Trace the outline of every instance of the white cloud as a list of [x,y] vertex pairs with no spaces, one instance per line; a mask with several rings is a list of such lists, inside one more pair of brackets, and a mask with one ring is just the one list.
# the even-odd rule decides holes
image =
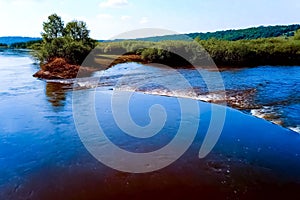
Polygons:
[[131,16],[121,16],[121,20],[124,21],[128,20],[132,18]]
[[108,7],[113,8],[117,8],[121,7],[126,6],[129,4],[128,1],[129,0],[108,0],[103,2],[102,2],[98,5],[101,7],[106,8]]
[[140,24],[145,24],[149,22],[148,18],[146,17],[142,17],[140,21]]

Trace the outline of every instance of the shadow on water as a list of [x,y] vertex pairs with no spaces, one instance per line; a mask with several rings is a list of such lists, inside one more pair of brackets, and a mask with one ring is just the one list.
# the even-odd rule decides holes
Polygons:
[[47,98],[48,102],[50,102],[53,107],[57,109],[62,107],[65,105],[66,97],[66,90],[69,86],[70,88],[70,84],[65,84],[53,82],[47,82],[45,91]]

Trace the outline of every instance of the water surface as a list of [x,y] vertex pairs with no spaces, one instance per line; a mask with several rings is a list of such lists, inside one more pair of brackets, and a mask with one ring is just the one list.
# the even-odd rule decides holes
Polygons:
[[[183,85],[178,74],[162,67],[156,67],[153,65],[146,66],[132,63],[118,65],[103,72],[94,75],[101,78],[100,82],[106,85],[116,86],[125,90],[130,90],[134,89],[139,91],[154,94],[190,98],[219,103],[226,103],[230,106],[252,115],[268,120],[295,131],[300,132],[300,66],[263,66],[252,68],[232,69],[221,71],[222,80],[227,93],[222,93],[217,84],[219,83],[218,76],[218,72],[209,71],[201,69],[196,70],[188,69],[182,69],[176,70],[190,83],[192,88]],[[208,92],[206,82],[203,77],[207,78],[212,86]],[[171,85],[175,88],[170,92],[166,87]],[[151,81],[158,84],[145,84],[146,80]]]
[[[228,108],[224,129],[217,144],[211,153],[202,160],[197,157],[207,130],[213,107],[219,110],[224,107],[198,101],[201,112],[200,116],[190,115],[190,122],[200,118],[199,128],[195,141],[186,153],[173,164],[161,170],[145,174],[133,174],[120,172],[109,168],[99,162],[86,150],[77,133],[72,112],[72,93],[70,82],[63,84],[56,81],[47,82],[35,79],[31,75],[39,69],[27,52],[0,50],[0,73],[1,77],[0,96],[0,199],[14,200],[21,199],[92,199],[124,197],[129,199],[189,198],[197,196],[207,198],[249,199],[259,197],[262,193],[270,197],[287,197],[298,193],[300,177],[299,169],[300,165],[300,136],[296,133],[265,121]],[[131,83],[138,82],[143,78],[163,79],[170,84],[176,82],[176,78],[166,70],[149,66],[141,66],[137,64],[123,64],[104,72],[106,77],[100,84],[106,86],[95,89],[82,89],[83,85],[89,83],[82,81],[80,90],[73,91],[81,95],[84,103],[86,95],[95,94],[97,116],[108,136],[113,142],[124,149],[134,152],[149,152],[160,148],[172,140],[180,122],[180,109],[177,98],[135,93],[129,105],[133,120],[142,127],[150,122],[148,111],[151,105],[159,103],[164,106],[169,115],[164,128],[152,138],[138,140],[122,133],[114,121],[111,112],[110,101],[114,85],[129,67],[136,68],[128,76]],[[299,67],[260,67],[256,68],[222,72],[226,88],[232,89],[256,89],[253,99],[254,104],[270,106],[274,110],[278,106],[287,126],[295,126],[299,125],[298,99]],[[191,81],[193,86],[199,88],[199,98],[208,98],[203,81],[199,81],[199,75],[190,70],[182,70],[183,75]],[[168,89],[162,90],[160,85],[149,85],[139,89],[143,91],[168,93]],[[179,87],[175,94],[187,97],[192,93],[186,93]],[[230,77],[235,74],[239,80],[230,81]],[[274,101],[279,102],[290,100],[286,103],[269,103]],[[281,79],[282,74],[290,78]],[[278,77],[271,75],[277,71]],[[280,86],[282,81],[287,83]],[[293,84],[295,88],[289,89]]]

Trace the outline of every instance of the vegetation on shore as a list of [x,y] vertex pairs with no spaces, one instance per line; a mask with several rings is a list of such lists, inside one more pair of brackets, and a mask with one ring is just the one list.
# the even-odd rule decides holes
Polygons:
[[264,65],[300,65],[300,29],[292,37],[282,37],[264,38],[249,40],[241,40],[233,41],[219,40],[214,38],[207,40],[202,40],[198,37],[193,41],[167,41],[155,42],[137,41],[133,40],[116,42],[102,43],[97,46],[94,52],[98,56],[127,54],[138,55],[146,62],[156,62],[180,67],[188,65],[187,60],[181,57],[188,58],[188,62],[195,63],[200,66],[207,64],[210,58],[220,67],[240,67]]
[[207,51],[218,67],[219,66],[247,66],[270,65],[300,65],[300,31],[298,30],[293,37],[285,37],[263,38],[251,40],[225,41],[212,39],[205,41],[200,40],[198,41]]
[[[223,35],[227,35],[227,40],[214,38],[207,39],[203,39],[198,35],[194,40],[187,36],[185,40],[168,40],[157,42],[134,40],[103,42],[99,43],[89,37],[89,31],[85,22],[73,20],[65,25],[61,18],[55,14],[48,16],[48,21],[43,23],[42,41],[26,42],[24,45],[34,49],[33,55],[41,62],[41,71],[34,75],[41,78],[75,78],[76,72],[81,64],[89,54],[95,59],[91,62],[96,69],[105,69],[113,65],[124,62],[132,62],[161,63],[175,68],[197,66],[210,67],[213,60],[218,67],[240,67],[264,65],[300,65],[300,29],[297,31],[292,31],[300,25],[280,26],[276,26],[272,28],[264,28],[260,27],[241,31],[236,31],[233,35],[231,31],[223,31]],[[256,39],[252,39],[248,36],[244,39],[235,40],[240,33],[252,35],[259,30],[261,31],[261,38]],[[263,38],[272,34],[279,37],[275,37]],[[23,44],[15,44],[16,48]],[[70,73],[62,73],[65,71],[70,71]],[[65,63],[60,66],[59,63]]]
[[18,49],[33,49],[37,46],[41,45],[42,44],[42,40],[32,40],[30,41],[25,42],[21,42],[11,43],[13,44],[9,45],[9,48]]

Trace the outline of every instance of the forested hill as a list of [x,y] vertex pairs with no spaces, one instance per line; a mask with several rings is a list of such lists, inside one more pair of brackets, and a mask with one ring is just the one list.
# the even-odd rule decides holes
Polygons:
[[300,29],[300,24],[295,24],[293,25],[262,26],[244,29],[232,30],[218,31],[216,32],[198,33],[181,34],[175,35],[159,36],[155,37],[143,38],[137,40],[147,41],[151,41],[156,42],[154,41],[173,40],[181,40],[194,39],[198,37],[202,40],[206,40],[212,38],[214,38],[224,40],[233,41],[245,39],[247,40],[251,39],[266,38],[282,36],[293,36],[295,31],[299,29]]
[[28,42],[29,41],[39,40],[42,38],[30,37],[25,37],[13,36],[10,36],[6,37],[0,37],[0,43],[10,45],[14,43]]
[[[193,33],[173,35],[159,36],[155,37],[141,38],[136,40],[155,42],[169,40],[185,40],[199,38],[202,40],[207,40],[211,38],[230,41],[245,40],[264,38],[276,37],[283,36],[293,36],[296,30],[300,29],[300,24],[295,24],[291,25],[286,25],[266,26],[252,27],[252,28],[233,30],[228,30],[212,32],[202,33]],[[7,45],[13,48],[25,48],[33,44],[33,41],[41,40],[41,38],[33,37],[18,37],[10,36],[8,37],[0,37],[0,42],[1,46]],[[99,42],[110,42],[107,40],[99,40]],[[123,41],[121,40],[113,40],[116,41]]]

